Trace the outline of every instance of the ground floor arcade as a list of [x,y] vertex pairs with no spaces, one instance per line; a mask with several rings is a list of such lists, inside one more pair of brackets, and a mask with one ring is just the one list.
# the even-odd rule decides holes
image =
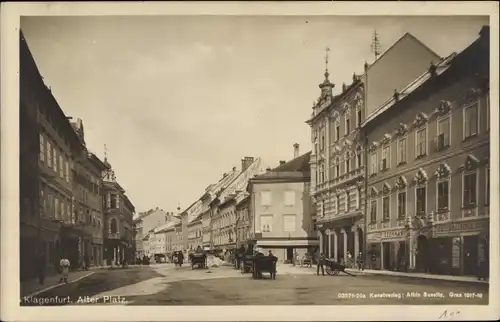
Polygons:
[[364,224],[363,219],[353,220],[332,221],[321,224],[320,228],[318,231],[320,252],[324,254],[326,257],[331,258],[338,262],[343,262],[347,263],[350,253],[351,257],[351,261],[350,265],[354,265],[356,259],[361,253],[363,258],[365,252],[364,231]]

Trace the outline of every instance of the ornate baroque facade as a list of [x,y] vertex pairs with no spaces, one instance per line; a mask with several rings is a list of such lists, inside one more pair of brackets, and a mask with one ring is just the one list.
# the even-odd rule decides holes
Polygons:
[[325,76],[325,80],[320,86],[322,91],[318,102],[314,104],[312,118],[307,122],[311,126],[312,134],[313,152],[311,156],[311,194],[316,202],[317,222],[320,244],[320,251],[329,257],[339,260],[346,257],[349,251],[353,256],[364,249],[363,235],[364,225],[363,213],[364,187],[364,142],[359,130],[363,115],[364,99],[364,86],[359,76],[354,74],[352,84],[347,87],[344,83],[341,94],[333,96],[332,91],[334,85],[328,80],[329,74],[327,69]]

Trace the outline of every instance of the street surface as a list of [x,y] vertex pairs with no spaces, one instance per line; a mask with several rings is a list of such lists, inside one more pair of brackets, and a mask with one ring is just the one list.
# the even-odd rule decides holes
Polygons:
[[191,270],[189,266],[175,268],[171,263],[154,265],[127,269],[101,270],[92,275],[81,280],[54,288],[38,295],[34,298],[22,298],[21,305],[68,305],[234,305],[394,305],[398,304],[413,305],[449,304],[456,305],[469,305],[488,304],[488,285],[472,283],[416,279],[412,278],[374,275],[362,275],[316,276],[314,269],[279,267],[276,280],[253,280],[250,274],[242,274],[230,267],[221,267]]

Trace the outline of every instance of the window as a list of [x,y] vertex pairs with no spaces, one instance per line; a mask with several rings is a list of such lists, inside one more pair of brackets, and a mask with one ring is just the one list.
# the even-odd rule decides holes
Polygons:
[[272,204],[271,191],[262,191],[260,194],[261,201],[261,205],[264,206],[269,206]]
[[360,207],[360,198],[361,192],[360,194],[360,189],[356,189],[355,192],[355,199],[356,209],[357,211]]
[[108,208],[116,208],[116,199],[114,195],[113,194],[109,194],[108,196],[108,200],[107,204]]
[[111,219],[110,226],[110,230],[112,234],[118,233],[117,232],[117,223],[115,219],[113,219],[115,218]]
[[390,201],[389,196],[384,196],[382,200],[383,210],[383,221],[388,221],[390,218]]
[[43,162],[45,162],[45,146],[43,133],[39,135],[40,145],[40,160]]
[[54,146],[52,150],[53,152],[53,170],[56,172],[58,172],[57,155],[57,151],[55,147]]
[[63,179],[64,179],[64,166],[65,160],[64,162],[63,157],[61,153],[59,156],[59,170],[60,178]]
[[40,189],[40,206],[42,213],[42,217],[43,217],[46,210],[45,207],[46,206],[45,202],[44,191],[42,186]]
[[341,176],[340,175],[340,160],[338,156],[335,160],[335,177]]
[[356,156],[356,166],[358,169],[362,167],[362,157],[361,153],[358,153]]
[[260,217],[261,231],[264,232],[271,232],[272,230],[272,215],[261,215]]
[[425,214],[426,210],[426,187],[424,186],[422,187],[417,187],[416,190],[416,211],[417,215],[421,215]]
[[59,201],[57,197],[54,197],[54,211],[55,219],[58,220],[60,219],[59,214]]
[[463,178],[464,183],[463,194],[463,205],[467,207],[474,206],[476,205],[477,193],[477,188],[476,190],[477,182],[477,177],[476,172],[472,172],[472,173],[465,174]]
[[66,182],[70,183],[69,182],[69,163],[67,160],[65,163],[65,176]]
[[419,130],[416,133],[416,151],[415,155],[417,158],[422,156],[426,155],[426,128]]
[[450,146],[450,117],[448,117],[438,120],[438,133],[436,145],[437,151],[441,151],[442,150],[446,147]]
[[68,221],[71,221],[72,216],[71,213],[70,206],[69,202],[66,206],[66,216],[68,217],[64,218]]
[[285,202],[285,206],[294,206],[295,204],[295,191],[285,191],[284,196]]
[[120,198],[119,194],[116,194],[116,209],[120,209]]
[[335,129],[335,133],[336,141],[340,140],[340,125],[337,124]]
[[61,216],[60,220],[65,220],[66,216],[66,209],[64,200],[61,200],[60,204],[61,212],[60,210]]
[[377,202],[376,200],[372,200],[371,202],[370,209],[370,221],[371,223],[375,223],[377,220]]
[[345,203],[345,212],[349,212],[350,206],[350,194],[348,190],[345,194],[345,199],[344,197]]
[[322,130],[321,142],[320,149],[323,151],[325,148],[325,140],[324,131]]
[[464,139],[466,139],[475,135],[477,135],[478,129],[478,104],[477,102],[472,105],[468,106],[464,108]]
[[283,216],[284,224],[284,232],[295,232],[296,228],[296,215],[285,215]]
[[401,164],[406,162],[406,158],[407,142],[406,137],[398,140],[397,145],[397,160],[398,164]]
[[389,158],[390,146],[384,146],[382,149],[381,163],[380,166],[381,170],[385,170],[389,168]]
[[406,214],[406,192],[404,191],[398,193],[398,218],[400,219],[405,218]]
[[350,171],[350,157],[349,153],[347,153],[345,159],[345,172],[347,175]]
[[320,183],[324,183],[325,181],[325,166],[323,162],[320,165]]
[[53,164],[52,163],[52,147],[50,142],[48,141],[46,142],[47,146],[47,163],[48,167],[52,168]]
[[346,116],[345,121],[345,133],[347,136],[350,132],[350,117],[348,116]]
[[377,154],[375,151],[371,156],[371,175],[373,175],[377,173]]
[[362,117],[362,111],[359,109],[357,112],[356,126],[359,127],[361,123]]
[[490,170],[488,166],[485,170],[485,205],[489,205],[490,197],[490,182],[489,178],[490,174]]
[[446,180],[445,181],[441,181],[437,183],[437,192],[438,194],[437,198],[438,206],[437,204],[438,210],[439,211],[448,210],[449,208],[449,182],[450,181]]

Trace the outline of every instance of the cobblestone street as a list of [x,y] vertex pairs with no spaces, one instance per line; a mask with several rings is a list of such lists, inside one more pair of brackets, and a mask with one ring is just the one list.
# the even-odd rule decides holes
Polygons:
[[[316,276],[313,271],[306,269],[291,270],[284,268],[280,269],[276,280],[265,279],[261,280],[253,280],[249,274],[243,274],[229,267],[193,270],[188,266],[177,269],[167,263],[148,267],[99,271],[84,279],[65,285],[60,286],[38,295],[39,299],[60,298],[70,297],[67,302],[55,304],[96,305],[102,304],[129,305],[364,305],[383,305],[406,304],[420,305],[439,304],[467,305],[488,304],[488,285],[484,284],[414,279],[405,277],[362,275]],[[35,299],[23,301],[25,305],[34,305]],[[463,297],[450,297],[450,293]]]

